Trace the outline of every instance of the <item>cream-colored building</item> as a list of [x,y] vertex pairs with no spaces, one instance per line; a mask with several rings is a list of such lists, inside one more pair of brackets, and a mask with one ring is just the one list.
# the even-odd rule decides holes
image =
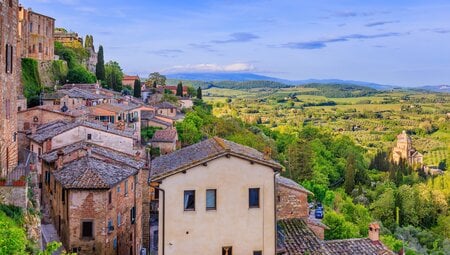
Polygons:
[[158,255],[182,255],[247,254],[276,254],[276,249],[275,176],[282,167],[268,156],[253,149],[219,138],[213,138],[160,157],[152,161],[150,182],[157,184],[159,191],[159,226],[158,237],[153,236],[154,241],[156,237],[159,242]]

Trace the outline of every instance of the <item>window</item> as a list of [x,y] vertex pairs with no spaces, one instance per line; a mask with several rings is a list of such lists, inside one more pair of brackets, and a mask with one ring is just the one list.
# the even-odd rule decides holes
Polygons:
[[6,60],[5,62],[6,66],[6,70],[5,70],[7,74],[10,73],[8,74],[12,73],[13,63],[13,46],[9,44],[6,44],[5,54]]
[[87,140],[92,140],[92,134],[87,134]]
[[30,33],[34,32],[33,31],[33,24],[34,23],[30,22],[29,27]]
[[254,250],[253,255],[262,255],[262,251],[255,251]]
[[258,188],[250,188],[249,191],[249,207],[252,208],[259,208],[259,193],[260,189]]
[[229,247],[222,247],[222,255],[232,255],[232,248],[231,246]]
[[195,191],[193,190],[187,190],[189,191],[184,191],[184,210],[187,211],[194,211],[195,209]]
[[66,191],[65,189],[62,189],[62,194],[61,198],[63,205],[65,203],[65,199]]
[[13,1],[11,0],[9,0],[9,7],[12,8],[13,6]]
[[117,249],[117,238],[114,238],[113,243],[113,248],[116,249]]
[[121,224],[121,213],[118,213],[117,218],[117,225],[120,226]]
[[114,229],[113,223],[112,219],[109,219],[108,222],[108,233],[112,232]]
[[108,204],[111,204],[112,202],[112,193],[110,190],[108,193]]
[[81,231],[82,235],[82,238],[93,238],[93,221],[82,221]]
[[216,189],[209,189],[207,190],[206,191],[206,210],[216,210]]
[[120,183],[117,187],[117,193],[120,193]]
[[42,43],[39,43],[38,46],[39,53],[42,53],[43,51],[43,47]]
[[131,223],[133,224],[135,223],[136,213],[136,207],[132,207],[132,209],[130,211],[130,215]]
[[10,100],[8,99],[6,99],[5,102],[6,118],[7,119],[9,119],[11,115],[10,106]]
[[40,148],[38,148],[38,155],[39,157],[42,153],[42,149]]
[[153,247],[157,247],[158,245],[158,234],[159,234],[158,230],[154,230],[153,233],[153,238],[152,243],[153,241]]
[[128,180],[125,180],[124,185],[124,194],[127,195],[128,193]]

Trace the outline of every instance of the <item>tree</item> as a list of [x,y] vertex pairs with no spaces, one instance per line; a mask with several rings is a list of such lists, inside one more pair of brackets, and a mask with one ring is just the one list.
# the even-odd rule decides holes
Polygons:
[[103,47],[101,44],[99,47],[98,56],[98,60],[96,66],[96,76],[98,80],[105,81],[105,71],[104,56]]
[[345,191],[347,194],[351,194],[355,186],[356,165],[355,157],[353,153],[350,153],[347,160],[344,185]]
[[136,79],[134,83],[134,87],[133,94],[134,97],[139,98],[141,97],[141,84],[140,80]]
[[288,177],[298,182],[302,182],[305,180],[311,179],[312,175],[312,164],[311,160],[313,155],[311,148],[308,143],[304,140],[299,140],[292,143],[287,146],[286,154],[287,160],[287,166],[286,164],[287,169],[286,173]]
[[350,222],[346,221],[344,216],[334,211],[330,211],[325,214],[324,218],[322,222],[330,228],[325,231],[325,240],[342,239],[359,237],[359,228]]
[[196,95],[196,91],[194,87],[190,86],[188,86],[187,89],[187,95],[190,97],[194,97]]
[[178,96],[182,97],[183,95],[183,86],[181,81],[180,81],[177,86],[176,95],[177,96]]
[[150,74],[146,84],[147,84],[147,86],[151,84],[152,85],[155,87],[156,87],[155,85],[165,86],[166,84],[166,77],[157,72],[154,72]]
[[197,96],[196,94],[197,99],[200,99],[201,101],[202,97],[202,91],[201,87],[198,87],[197,92]]
[[84,67],[80,65],[68,71],[67,78],[67,79],[69,83],[74,83],[78,84],[83,83],[95,83],[97,78]]
[[25,231],[19,226],[11,218],[7,216],[4,212],[0,211],[0,254],[26,254],[25,251],[27,241]]
[[117,62],[115,61],[109,61],[105,66],[105,80],[108,86],[114,90],[120,92],[122,89],[122,85],[123,73],[121,68]]

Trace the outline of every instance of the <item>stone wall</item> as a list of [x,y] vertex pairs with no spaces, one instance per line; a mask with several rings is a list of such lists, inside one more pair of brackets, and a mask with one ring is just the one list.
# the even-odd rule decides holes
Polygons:
[[0,204],[3,204],[12,205],[26,209],[28,204],[27,191],[27,186],[0,186]]

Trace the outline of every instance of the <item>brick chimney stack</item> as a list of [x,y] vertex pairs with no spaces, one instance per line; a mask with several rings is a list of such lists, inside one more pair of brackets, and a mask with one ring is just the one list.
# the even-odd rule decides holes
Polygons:
[[59,170],[63,167],[64,161],[64,152],[62,150],[58,150],[57,153],[57,159],[56,164],[57,170]]
[[380,227],[378,223],[374,222],[369,225],[369,239],[373,242],[379,242],[379,235]]

